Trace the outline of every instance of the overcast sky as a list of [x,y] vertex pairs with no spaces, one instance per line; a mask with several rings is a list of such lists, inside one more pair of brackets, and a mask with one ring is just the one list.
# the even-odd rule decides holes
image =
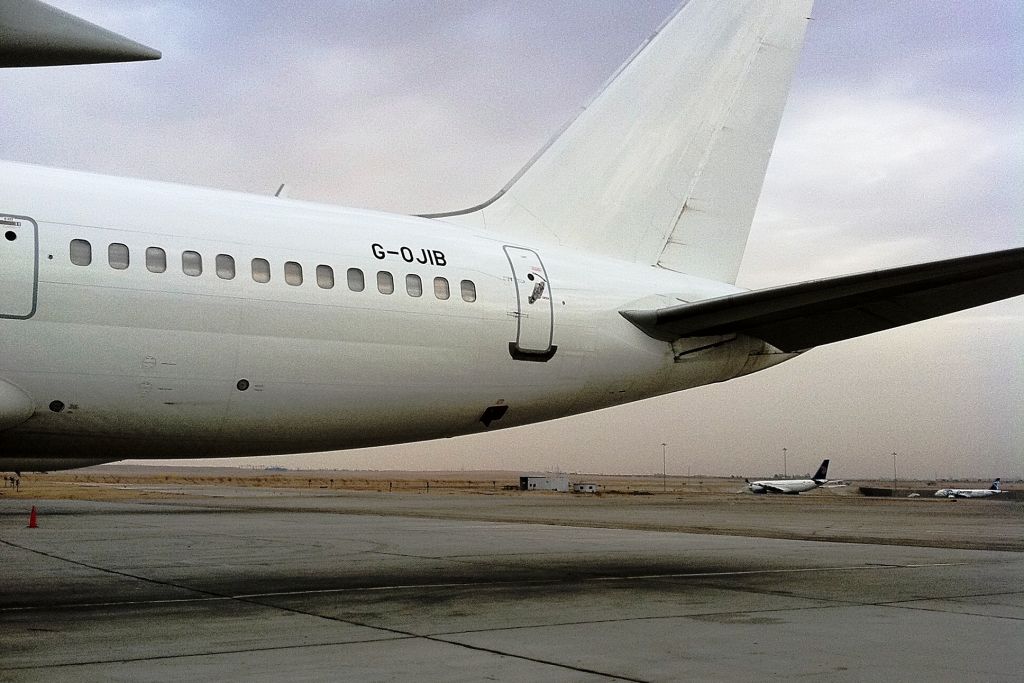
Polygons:
[[[437,211],[472,205],[492,195],[555,132],[677,4],[677,0],[534,0],[290,2],[135,0],[52,0],[54,5],[163,51],[163,59],[152,63],[0,71],[0,155],[2,159],[263,193],[286,181],[294,198],[403,212]],[[1024,50],[1020,36],[1024,7],[1018,0],[817,1],[738,283],[751,288],[1024,245]],[[903,474],[922,477],[1024,477],[1024,300],[1018,299],[815,350],[792,362],[745,378],[582,416],[478,436],[333,454],[238,461],[335,468],[546,470],[612,473],[661,472],[662,442],[666,442],[669,473],[761,475],[780,472],[786,447],[790,472],[812,472],[823,457],[832,457],[835,477],[891,476],[893,450]]]

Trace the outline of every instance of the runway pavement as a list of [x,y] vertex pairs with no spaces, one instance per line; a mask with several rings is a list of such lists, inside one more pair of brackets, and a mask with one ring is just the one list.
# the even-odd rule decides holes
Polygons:
[[[1024,659],[1024,553],[564,526],[393,515],[383,495],[377,509],[356,514],[309,506],[305,495],[249,494],[229,500],[191,495],[179,503],[40,502],[39,529],[28,529],[25,501],[0,500],[0,680],[252,680],[583,681],[762,680],[768,678],[1018,680]],[[459,500],[437,496],[436,506],[457,505]]]

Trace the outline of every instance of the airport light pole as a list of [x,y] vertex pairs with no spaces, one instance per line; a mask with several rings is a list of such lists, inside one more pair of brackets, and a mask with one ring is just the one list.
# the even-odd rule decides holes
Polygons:
[[662,445],[663,453],[663,492],[667,492],[667,483],[666,479],[667,473],[667,458],[666,451],[667,445],[664,441],[661,445]]
[[892,454],[893,460],[893,480],[892,497],[896,498],[897,482],[897,452],[894,451]]
[[782,452],[783,452],[784,468],[784,478],[788,476],[787,463],[787,453],[788,449],[785,447],[783,447]]

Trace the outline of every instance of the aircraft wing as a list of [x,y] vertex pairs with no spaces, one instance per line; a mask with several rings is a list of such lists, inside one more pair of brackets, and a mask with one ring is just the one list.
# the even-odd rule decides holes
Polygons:
[[653,310],[623,310],[621,315],[653,338],[670,342],[683,337],[712,336],[740,333],[761,339],[786,352],[798,351],[899,326],[1024,294],[1024,247],[1008,250],[769,288]]
[[784,494],[789,492],[788,490],[765,482],[758,482],[758,485],[771,492]]
[[160,59],[160,52],[74,16],[37,0],[20,0],[13,2],[0,2],[0,68],[45,66]]

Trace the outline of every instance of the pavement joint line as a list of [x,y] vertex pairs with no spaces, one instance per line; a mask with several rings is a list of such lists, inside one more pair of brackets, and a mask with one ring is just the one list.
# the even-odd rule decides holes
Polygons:
[[[440,633],[421,637],[474,647],[448,639],[454,636],[525,629],[535,629],[553,627],[578,626],[592,624],[691,618],[710,617],[744,614],[761,614],[843,608],[865,606],[898,606],[881,603],[838,602],[832,599],[818,598],[804,598],[824,602],[831,602],[836,604],[817,605],[763,609],[652,616],[539,624]],[[960,566],[968,563],[936,563],[923,565],[914,564],[908,565],[893,565],[866,567],[832,568],[830,569],[869,569],[947,566]],[[509,654],[504,652],[487,648],[478,648],[485,651],[500,654]],[[709,575],[742,574],[751,572],[730,572],[728,573],[713,573]],[[539,663],[551,663],[544,660],[525,658]],[[995,593],[986,595],[1017,594],[1017,591],[1008,593]],[[622,680],[634,681],[639,680],[626,677],[618,677]],[[579,669],[584,672],[608,675],[603,673]]]
[[[85,567],[134,579],[200,593],[202,597],[91,603],[71,603],[58,606],[63,609],[76,608],[103,607],[237,600],[242,601],[266,598],[347,593],[393,591],[421,589],[492,587],[523,585],[556,585],[561,583],[689,578],[839,571],[846,571],[963,566],[970,563],[948,563],[889,565],[863,565],[840,567],[776,569],[723,572],[688,573],[592,577],[585,576],[568,579],[516,579],[503,581],[428,583],[299,590],[225,595],[100,567],[20,546],[0,539],[1,543]],[[44,610],[55,606],[36,606],[1,607],[0,612]],[[891,602],[869,603],[853,602],[852,604],[873,604],[884,606]],[[950,599],[949,598],[923,598],[920,600]]]
[[675,578],[690,578],[788,573],[808,573],[832,571],[853,571],[924,568],[963,566],[971,564],[967,562],[954,563],[889,564],[881,565],[876,564],[864,565],[821,567],[771,569],[755,570],[744,570],[720,572],[675,573],[642,575],[599,577],[592,577],[586,580],[599,581],[633,580]]
[[229,597],[212,592],[147,577],[136,575],[126,572],[98,566],[18,544],[1,538],[0,543],[5,545],[53,559],[105,573],[177,589],[184,590],[206,596],[220,598]]
[[414,553],[402,553],[376,550],[369,551],[383,556],[390,556],[419,559],[437,560],[458,561],[469,563],[478,562],[487,562],[490,557],[522,559],[524,557],[543,557],[550,556],[554,557],[565,556],[565,551],[556,551],[540,553],[536,552],[514,552],[489,554],[485,556],[480,553],[471,553],[439,556]]
[[[28,670],[125,662],[134,662],[266,651],[359,644],[412,639],[422,639],[568,669],[614,679],[641,682],[641,680],[619,675],[511,653],[500,650],[463,643],[450,638],[454,636],[506,631],[620,622],[713,617],[744,614],[761,614],[828,609],[853,606],[885,606],[941,612],[946,611],[902,605],[894,602],[884,603],[859,603],[726,611],[636,617],[536,624],[426,634],[422,634],[313,613],[293,608],[286,608],[243,599],[247,596],[225,596],[216,598],[207,598],[149,601],[153,603],[220,600],[225,601],[236,600],[264,607],[268,607],[390,633],[394,637],[387,637],[334,642],[231,650],[221,650],[173,655],[106,660],[95,660],[36,666],[15,666],[11,670]],[[918,600],[950,599],[1019,594],[1016,591],[936,598],[922,598]],[[130,603],[107,603],[112,604],[145,604],[144,600]],[[836,602],[820,598],[806,598],[823,602]],[[990,617],[994,615],[978,615],[970,612],[971,616]]]
[[425,634],[418,634],[411,631],[384,626],[375,625],[335,616],[320,614],[296,608],[277,605],[269,605],[253,599],[238,598],[239,601],[289,612],[361,627],[379,630],[410,638],[416,638],[471,650],[485,652],[515,659],[537,663],[577,672],[586,673],[616,680],[623,680],[635,683],[648,683],[641,679],[630,678],[567,664],[469,644]]
[[390,633],[404,637],[398,639],[420,639],[466,649],[490,653],[506,657],[548,665],[563,669],[596,675],[614,680],[624,680],[636,683],[648,683],[640,679],[628,678],[558,662],[545,660],[508,652],[467,644],[396,628],[370,624],[340,617],[327,615],[291,607],[262,603],[258,599],[234,598],[240,602],[326,620]]
[[[954,600],[972,598],[995,597],[1018,595],[1024,595],[1024,591],[999,591],[997,592],[971,593],[949,596],[944,596],[942,599]],[[892,601],[889,603],[877,603],[880,604],[889,604],[898,605],[904,603],[932,600],[936,598],[912,598],[914,599]]]
[[[290,595],[348,592],[368,589],[330,589],[315,591],[301,591],[265,594],[227,596],[95,566],[26,547],[1,539],[0,543],[95,570],[153,583],[205,594],[207,598],[197,598],[190,601],[229,600],[370,629],[392,634],[401,639],[417,638],[463,648],[556,667],[567,670],[599,676],[613,680],[623,680],[635,683],[646,683],[643,679],[632,678],[571,665],[468,644],[431,635],[422,635],[398,629],[373,625],[303,610],[260,602],[258,598],[275,597]],[[683,575],[689,578],[757,573],[780,573],[788,570],[760,570],[749,572],[718,572],[702,574],[698,573]],[[465,583],[461,586],[484,586],[488,585],[560,583],[565,582],[558,580],[535,580],[526,582],[520,581],[477,583]],[[613,579],[624,580],[634,577],[580,577],[578,581],[583,582]],[[204,654],[186,654],[173,656],[141,658],[137,661],[192,657]],[[454,587],[450,584],[405,585],[401,588]],[[824,571],[839,569],[879,569],[883,567],[861,567],[843,568],[813,568],[809,571]],[[368,590],[393,590],[397,587],[372,587]],[[651,575],[643,578],[666,578],[674,575]],[[816,606],[801,609],[820,609],[825,608]],[[807,568],[787,571],[808,571]],[[112,660],[112,662],[134,660]],[[260,651],[259,649],[241,651]],[[269,650],[282,648],[264,648]]]
[[503,586],[516,585],[537,585],[566,583],[566,581],[558,579],[523,579],[519,580],[472,582],[430,583],[424,584],[399,584],[384,586],[351,587],[258,593],[232,596],[237,599],[284,597],[307,595],[315,595],[337,593],[362,592],[372,592],[398,590],[476,587]]
[[[0,538],[0,543],[26,551],[102,572],[170,587],[187,590],[204,595],[209,599],[228,600],[275,610],[308,616],[318,619],[353,625],[393,634],[407,638],[415,638],[422,637],[417,634],[396,629],[369,625],[357,622],[282,606],[262,603],[255,600],[234,596],[228,596],[145,577],[133,575],[128,573],[101,567],[63,557],[43,551],[23,546]],[[449,643],[457,646],[457,643]]]
[[596,670],[549,660],[506,652],[501,650],[468,644],[433,636],[420,636],[429,641],[444,643],[468,649],[546,665],[577,672],[590,674],[614,680],[629,681],[633,683],[649,683],[644,679],[639,679],[617,674],[612,674]]
[[771,574],[871,570],[964,566],[971,563],[934,563],[930,564],[882,565],[860,565],[841,567],[800,568],[733,571],[729,572],[677,573],[642,575],[608,576],[580,576],[563,579],[527,579],[500,581],[434,583],[420,584],[400,584],[384,586],[353,587],[274,592],[238,595],[233,597],[243,598],[286,597],[290,596],[352,592],[400,590],[435,588],[481,587],[515,585],[535,585],[608,581],[644,580],[675,578],[695,578]]
[[912,603],[939,601],[955,601],[973,598],[1000,597],[1022,595],[1024,591],[1003,591],[999,592],[992,592],[935,597],[917,598],[909,600],[902,600],[879,603],[873,603],[880,606],[923,611],[930,611],[944,613],[954,613],[960,615],[1024,621],[1024,617],[975,613],[971,612],[955,612],[950,610],[916,605]]
[[[642,616],[614,619],[494,628],[456,632],[425,634],[361,623],[336,616],[260,601],[259,598],[367,591],[390,591],[458,587],[518,586],[564,584],[585,584],[589,582],[663,580],[680,579],[699,579],[719,577],[896,569],[920,569],[977,565],[977,562],[909,563],[871,563],[834,566],[757,569],[749,570],[598,576],[575,573],[552,579],[517,579],[501,581],[455,582],[428,584],[409,584],[230,595],[198,589],[94,565],[0,539],[0,543],[32,553],[109,574],[193,592],[197,597],[117,603],[93,603],[97,605],[135,605],[216,601],[232,601],[370,629],[381,634],[378,638],[327,643],[298,644],[132,658],[103,661],[12,667],[19,670],[78,666],[96,664],[224,655],[239,653],[336,646],[378,642],[399,642],[416,638],[454,647],[463,648],[617,680],[639,681],[639,679],[576,667],[570,663],[566,664],[459,642],[456,636],[519,629],[537,629],[550,626],[563,627],[593,623],[609,623],[645,620],[713,617],[726,615],[792,612],[862,606],[894,607],[944,613],[948,611],[902,603],[934,600],[951,600],[988,595],[1018,595],[1019,591],[984,593],[977,595],[923,597],[910,600],[875,602],[852,601],[840,604],[836,601],[811,596],[787,595],[821,603],[804,606],[655,616]],[[370,554],[391,554],[407,557],[421,557],[380,551],[361,551]],[[741,592],[769,594],[773,592],[747,588]],[[427,559],[456,562],[458,558],[435,557]],[[11,609],[43,609],[37,606]],[[83,606],[79,605],[56,606],[57,608]],[[981,617],[994,616],[965,613]]]
[[[968,562],[889,564],[874,563],[848,566],[767,569],[718,572],[669,573],[659,574],[612,576],[580,576],[567,579],[530,579],[484,582],[452,582],[433,584],[404,584],[385,586],[355,587],[233,595],[225,595],[193,588],[95,565],[18,544],[1,538],[0,543],[29,552],[99,571],[195,592],[217,599],[239,599],[257,597],[276,597],[293,595],[364,591],[405,590],[417,588],[438,588],[525,584],[546,584],[574,582],[641,580],[675,578],[693,578],[794,573],[812,573],[832,571],[853,571],[967,566]],[[432,559],[442,561],[449,558],[442,557],[410,556],[422,559]],[[378,554],[395,554],[378,551],[369,551]]]
[[[880,606],[917,611],[929,612],[945,614],[954,614],[958,616],[971,616],[983,618],[1018,621],[1024,621],[1024,617],[1020,617],[992,614],[984,614],[973,612],[956,611],[934,607],[929,607],[890,603],[886,604],[881,604]],[[945,598],[937,598],[937,600],[942,600]]]
[[[550,662],[512,653],[508,653],[427,636],[397,629],[372,625],[302,610],[259,602],[255,599],[242,596],[226,596],[207,591],[192,588],[97,566],[17,544],[0,538],[0,543],[26,551],[102,572],[203,594],[211,598],[234,601],[326,620],[353,625],[393,634],[403,639],[418,638],[454,646],[557,667],[568,670],[600,676],[614,680],[625,680],[637,683],[646,683],[640,679],[627,678],[556,662]],[[138,661],[180,658],[203,655],[190,654],[184,655],[143,658]],[[112,663],[126,660],[115,659],[105,663]],[[261,651],[257,648],[239,651]],[[309,647],[308,645],[292,647]]]
[[[478,524],[565,527],[596,530],[633,531],[656,533],[707,535],[818,543],[862,544],[1002,552],[1022,552],[1019,547],[994,547],[965,543],[951,546],[914,538],[823,536],[808,537],[800,534],[779,532],[773,529],[760,530],[694,526],[670,527],[646,524],[612,524],[587,520],[533,519],[485,518],[419,510],[398,510],[387,514],[358,508],[317,507],[297,508],[276,505],[256,508],[247,506],[240,502],[225,502],[240,500],[251,502],[250,497],[228,496],[208,496],[209,500],[205,503],[200,500],[172,500],[132,501],[132,505],[174,508],[158,514],[174,514],[178,511],[217,513],[259,514],[269,512],[293,514],[314,514],[404,518],[440,521],[472,521]],[[294,498],[305,489],[299,489],[293,493],[286,491],[255,498],[270,499],[286,496]],[[328,496],[339,500],[344,497]],[[97,501],[104,504],[113,501]]]
[[126,607],[144,605],[154,605],[207,602],[230,601],[235,598],[228,596],[223,596],[207,595],[207,596],[187,598],[173,598],[146,600],[75,603],[44,605],[30,605],[7,607],[0,607],[0,613],[19,612],[77,609],[84,609],[100,607]]
[[401,636],[337,641],[322,643],[309,643],[251,648],[216,650],[168,655],[155,655],[143,657],[122,657],[110,659],[102,659],[35,665],[18,665],[5,667],[5,671],[20,670],[34,670],[112,664],[181,659],[196,657],[216,656],[232,654],[279,651],[323,647],[333,647],[417,639],[413,636]]
[[547,628],[552,627],[580,626],[598,624],[651,621],[725,616],[747,614],[764,614],[820,610],[866,606],[862,603],[847,603],[824,598],[803,598],[823,602],[831,602],[836,604],[811,605],[800,607],[787,607],[722,611],[716,612],[683,613],[675,614],[583,620],[537,624],[530,624],[458,631],[442,632],[428,636],[436,638],[483,633]]
[[[800,607],[787,607],[676,614],[572,621],[540,624],[532,624],[436,633],[434,637],[526,629],[587,625],[592,624],[688,618],[710,617],[747,614],[761,614],[857,607],[892,607],[949,613],[948,611],[922,607],[906,606],[899,603],[908,601],[878,602],[861,602],[803,596],[796,596],[802,599],[832,604],[811,605]],[[1018,595],[1019,591],[991,593],[964,596],[921,598],[916,600],[952,600],[968,597],[977,597],[1011,595]],[[1024,620],[1024,618],[956,612],[956,614],[1017,620]],[[751,592],[759,594],[779,594],[774,592],[751,591],[747,589],[736,589],[741,592]],[[784,597],[796,597],[787,593]]]

